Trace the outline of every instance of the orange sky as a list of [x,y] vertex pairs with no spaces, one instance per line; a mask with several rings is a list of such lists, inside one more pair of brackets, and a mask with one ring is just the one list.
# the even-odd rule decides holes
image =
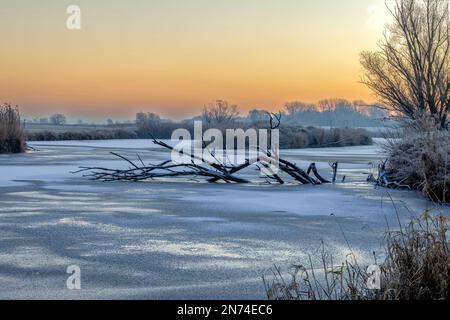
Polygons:
[[[331,97],[373,100],[369,91],[358,82],[360,77],[359,54],[362,50],[374,49],[386,18],[382,0],[160,0],[98,0],[94,1],[82,0],[1,0],[0,17],[0,34],[3,44],[0,54],[0,99],[19,105],[26,116],[43,115],[58,111],[65,113],[72,117],[115,118],[132,118],[136,111],[148,111],[175,118],[180,118],[198,113],[203,105],[218,99],[225,99],[240,106],[243,112],[255,106],[279,110],[286,101],[297,100],[312,102]],[[82,30],[72,32],[66,28],[66,9],[69,4],[78,4],[82,11]]]

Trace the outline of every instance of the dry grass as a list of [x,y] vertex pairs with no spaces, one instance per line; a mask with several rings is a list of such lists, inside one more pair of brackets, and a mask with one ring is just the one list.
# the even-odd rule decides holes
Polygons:
[[[368,298],[365,295],[370,292],[367,288],[366,282],[368,278],[367,273],[358,265],[354,255],[350,254],[347,258],[345,262],[340,265],[335,265],[332,255],[327,253],[322,243],[322,250],[319,258],[310,256],[309,257],[306,265],[295,265],[290,268],[288,279],[283,275],[280,268],[276,267],[272,270],[272,280],[269,282],[265,277],[264,282],[267,296],[269,300],[360,300]],[[321,265],[319,269],[315,268],[315,264]]]
[[0,105],[0,153],[18,153],[25,152],[26,148],[25,136],[24,134],[19,112],[17,108],[14,108],[8,104]]
[[426,211],[419,219],[414,220],[407,226],[397,231],[391,231],[387,232],[386,246],[387,256],[382,268],[382,284],[384,282],[383,297],[387,299],[406,300],[449,300],[450,264],[448,230],[448,218],[443,215],[433,216],[430,211]]
[[323,247],[319,260],[321,266],[320,270],[314,268],[313,260],[310,256],[307,266],[294,266],[288,280],[282,274],[279,268],[274,268],[271,282],[264,279],[267,296],[270,300],[449,300],[450,258],[448,249],[449,241],[447,237],[448,229],[448,219],[442,215],[432,216],[428,210],[418,219],[414,220],[406,227],[401,227],[396,231],[388,231],[386,237],[386,244],[385,261],[380,265],[381,273],[381,290],[371,290],[367,284],[369,277],[366,267],[360,267],[353,254],[349,255],[346,261],[340,265],[335,265],[332,256],[326,253]]

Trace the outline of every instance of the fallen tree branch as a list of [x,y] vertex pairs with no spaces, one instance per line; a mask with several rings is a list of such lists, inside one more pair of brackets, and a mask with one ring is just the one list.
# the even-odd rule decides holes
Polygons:
[[321,176],[318,172],[317,168],[315,163],[311,163],[310,167],[308,169],[307,174],[309,175],[311,171],[312,171],[316,178],[322,183],[329,183],[331,182]]
[[[258,150],[256,159],[246,158],[244,162],[240,164],[234,165],[226,161],[220,162],[214,154],[210,153],[214,161],[207,160],[203,157],[196,154],[188,153],[183,150],[179,150],[162,141],[154,139],[153,143],[171,151],[187,157],[191,162],[181,163],[174,163],[171,159],[155,165],[145,165],[141,157],[138,154],[139,165],[122,155],[112,152],[111,154],[128,163],[131,167],[124,169],[114,169],[98,167],[82,167],[74,173],[81,173],[92,180],[109,181],[149,181],[160,178],[190,177],[191,178],[206,178],[206,182],[213,183],[221,181],[228,183],[250,183],[250,181],[238,176],[240,172],[254,165],[261,171],[268,181],[274,181],[279,184],[286,184],[285,179],[280,175],[283,173],[292,178],[296,182],[303,184],[317,185],[330,182],[319,174],[314,162],[309,168],[307,173],[295,164],[283,159],[272,159],[270,152]],[[276,172],[270,164],[277,163],[279,170]],[[311,171],[316,178],[310,176]]]

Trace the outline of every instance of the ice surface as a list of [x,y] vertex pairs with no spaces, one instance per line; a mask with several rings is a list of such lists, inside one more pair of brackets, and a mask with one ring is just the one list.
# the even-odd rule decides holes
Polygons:
[[[261,277],[275,264],[282,266],[304,262],[307,255],[316,253],[323,239],[328,250],[335,255],[335,261],[342,261],[349,252],[346,239],[362,263],[372,262],[372,252],[382,253],[381,242],[387,221],[392,226],[396,224],[395,211],[384,190],[366,183],[367,174],[373,173],[382,156],[379,146],[293,150],[282,150],[284,157],[305,167],[314,160],[325,176],[332,174],[328,162],[340,161],[339,179],[346,175],[346,183],[316,187],[295,185],[277,186],[249,185],[244,186],[217,184],[161,182],[145,183],[105,183],[90,181],[79,174],[70,174],[80,166],[95,165],[110,167],[127,167],[123,162],[114,158],[109,152],[115,151],[133,158],[138,152],[145,161],[155,162],[167,159],[169,153],[162,148],[153,146],[149,140],[117,140],[107,141],[36,142],[31,145],[40,151],[21,155],[0,156],[0,294],[0,298],[53,298],[76,299],[82,298],[111,299],[131,298],[208,299],[265,299]],[[429,204],[415,193],[392,191],[391,195],[396,201],[400,217],[403,221]],[[79,265],[82,271],[82,291],[73,292],[66,289],[66,267],[73,264]]]

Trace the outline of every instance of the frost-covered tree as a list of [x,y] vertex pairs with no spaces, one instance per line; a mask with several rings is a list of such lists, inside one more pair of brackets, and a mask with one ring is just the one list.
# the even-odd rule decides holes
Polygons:
[[63,125],[67,123],[67,117],[62,114],[55,114],[50,117],[50,122],[54,125]]
[[379,50],[375,52],[362,52],[361,57],[361,63],[364,70],[363,81],[389,109],[398,115],[414,121],[424,116],[429,116],[434,119],[438,128],[447,128],[450,109],[450,28],[449,1],[437,0],[395,0],[394,4],[387,6],[393,17],[393,22],[387,26],[379,46]]
[[222,100],[218,100],[214,103],[204,107],[202,115],[202,119],[208,124],[220,125],[225,124],[233,123],[239,115],[238,109],[237,105],[231,105],[226,101]]

